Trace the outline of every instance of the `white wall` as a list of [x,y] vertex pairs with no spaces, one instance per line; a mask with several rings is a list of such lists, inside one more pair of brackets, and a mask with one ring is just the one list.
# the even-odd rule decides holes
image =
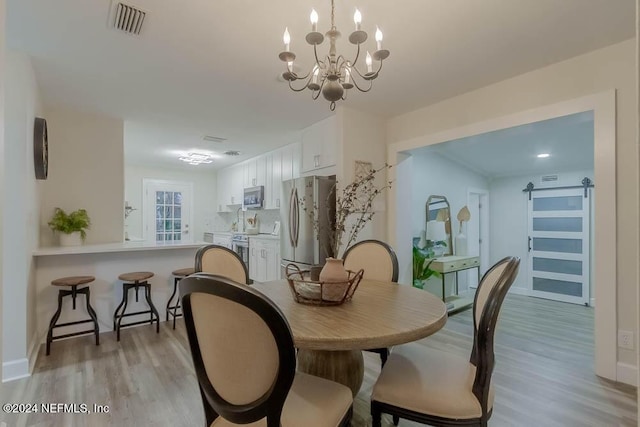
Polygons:
[[42,108],[34,72],[28,56],[7,50],[5,60],[6,80],[5,139],[7,143],[5,149],[6,161],[4,167],[7,180],[12,184],[5,189],[5,200],[11,200],[12,209],[7,210],[4,214],[3,223],[4,232],[3,237],[4,255],[3,262],[12,267],[4,269],[2,279],[5,284],[2,314],[4,320],[3,341],[3,379],[26,375],[29,371],[29,352],[35,341],[36,312],[35,307],[35,269],[31,253],[38,247],[39,195],[40,183],[35,180],[33,157],[33,129],[35,117],[42,116]]
[[[355,161],[371,162],[374,168],[381,168],[386,163],[386,153],[384,120],[377,116],[341,106],[336,111],[337,122],[340,133],[337,148],[337,172],[338,188],[345,184],[353,181],[355,177]],[[377,239],[386,241],[386,192],[382,192],[376,199],[373,206],[374,216],[371,222],[365,226],[358,236],[357,241],[368,239]],[[385,170],[377,176],[375,183],[378,188],[384,187],[387,177]],[[342,247],[342,252],[347,248]],[[353,219],[347,223],[350,224]]]
[[[489,198],[491,207],[490,224],[490,264],[494,263],[506,256],[517,256],[521,258],[520,272],[511,288],[524,292],[529,287],[527,273],[529,268],[527,243],[528,231],[527,215],[528,209],[528,200],[527,193],[521,192],[529,182],[533,182],[536,188],[542,188],[579,185],[584,177],[588,177],[593,181],[593,169],[558,173],[558,182],[541,182],[540,175],[532,175],[500,178],[491,181]],[[597,186],[594,194],[597,198]]]
[[[4,91],[5,69],[5,0],[0,0],[0,35],[3,35],[0,38],[0,200],[5,200],[5,169],[4,165],[5,155],[4,130],[5,130],[5,115],[4,111],[5,97]],[[2,277],[5,269],[4,264],[3,249],[3,245],[0,243],[0,277]],[[3,355],[3,328],[4,322],[0,314],[0,355]],[[0,307],[2,306],[4,289],[3,288],[4,280],[0,279]],[[0,203],[0,224],[4,223],[4,203]],[[4,227],[0,226],[0,242],[3,242]]]
[[124,180],[123,121],[97,113],[91,113],[59,107],[45,109],[45,117],[48,123],[49,147],[49,176],[42,186],[40,223],[41,230],[40,239],[41,246],[54,246],[59,243],[47,225],[56,206],[68,211],[72,211],[82,208],[86,209],[91,219],[91,227],[87,233],[86,244],[120,242],[123,238],[124,202]]
[[440,195],[446,197],[450,205],[453,237],[458,233],[458,224],[456,217],[459,210],[467,204],[468,189],[479,189],[488,190],[489,182],[485,177],[472,171],[465,167],[442,156],[434,151],[422,150],[418,153],[413,154],[413,186],[411,206],[413,236],[418,237],[421,230],[425,229],[425,221],[426,217],[425,206],[429,195]]
[[125,221],[126,228],[130,237],[143,237],[143,200],[142,196],[143,190],[143,179],[152,179],[178,181],[188,183],[193,183],[193,217],[194,221],[192,225],[194,241],[202,240],[204,231],[211,231],[214,219],[216,202],[216,176],[214,172],[202,171],[189,171],[175,170],[145,166],[125,164],[125,200],[137,210],[133,211]]
[[[447,130],[459,128],[525,111],[614,89],[616,90],[616,168],[617,278],[616,289],[618,328],[631,331],[637,335],[637,295],[639,246],[637,233],[629,231],[638,228],[638,204],[639,188],[638,165],[638,148],[636,130],[637,113],[636,102],[636,41],[631,39],[476,90],[391,119],[387,126],[387,143],[392,144],[415,140]],[[618,348],[617,361],[635,366],[637,361],[636,352]],[[396,218],[391,218],[390,224],[395,224]]]

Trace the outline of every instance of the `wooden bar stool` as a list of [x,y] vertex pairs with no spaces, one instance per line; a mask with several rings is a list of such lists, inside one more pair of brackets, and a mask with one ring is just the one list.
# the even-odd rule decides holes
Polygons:
[[168,322],[170,314],[173,318],[173,329],[175,329],[176,321],[176,317],[181,317],[183,316],[182,312],[178,313],[177,310],[181,308],[180,303],[180,299],[178,295],[174,305],[171,305],[173,300],[177,293],[177,287],[180,280],[196,272],[194,268],[184,268],[173,271],[172,274],[174,277],[174,285],[173,292],[169,299],[167,303],[166,312],[166,321]]
[[[59,339],[91,333],[95,334],[96,345],[99,345],[99,327],[96,313],[90,304],[90,290],[88,286],[78,289],[78,286],[90,283],[95,280],[95,276],[73,276],[56,279],[50,285],[62,287],[71,287],[71,290],[64,289],[60,289],[58,293],[58,307],[50,322],[46,343],[46,355],[50,355],[50,349],[52,341]],[[73,310],[76,310],[76,298],[78,294],[84,294],[86,301],[86,309],[91,319],[56,324],[60,316],[62,308],[62,301],[65,296],[71,296],[73,303]],[[89,322],[93,322],[95,328],[78,332],[70,333],[53,337],[53,329],[63,327]]]
[[[114,329],[117,334],[117,341],[120,341],[120,331],[121,327],[127,327],[146,323],[153,324],[154,320],[156,321],[156,332],[159,333],[159,315],[157,310],[151,300],[151,284],[147,281],[155,274],[151,272],[132,272],[119,275],[118,279],[123,281],[123,299],[115,311],[113,319],[114,325]],[[150,310],[146,310],[129,313],[125,313],[128,303],[128,294],[130,289],[135,289],[136,303],[138,300],[138,291],[139,287],[143,287],[145,291],[145,298]],[[150,314],[150,320],[138,321],[125,324],[120,323],[124,317],[142,314]]]

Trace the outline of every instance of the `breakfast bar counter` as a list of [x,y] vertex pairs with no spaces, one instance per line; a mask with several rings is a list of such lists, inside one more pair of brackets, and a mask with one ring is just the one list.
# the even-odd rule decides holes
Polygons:
[[[194,266],[196,250],[207,244],[202,242],[191,243],[175,242],[170,243],[140,242],[127,241],[120,243],[86,245],[71,247],[57,247],[41,248],[33,252],[33,259],[35,268],[36,290],[37,331],[39,342],[44,342],[49,322],[57,307],[57,289],[50,285],[54,279],[70,276],[94,276],[96,280],[90,284],[91,303],[97,314],[100,332],[107,332],[113,330],[113,313],[122,298],[122,286],[117,277],[123,273],[139,271],[153,271],[154,275],[149,281],[151,285],[151,298],[160,313],[161,320],[165,320],[165,307],[173,288],[172,271]],[[71,322],[87,317],[83,302],[73,311],[70,300],[65,301],[60,322]],[[143,291],[137,303],[132,292],[129,304],[131,311],[141,310],[145,308]],[[63,333],[81,331],[82,325],[68,327]],[[92,339],[88,337],[79,339]]]

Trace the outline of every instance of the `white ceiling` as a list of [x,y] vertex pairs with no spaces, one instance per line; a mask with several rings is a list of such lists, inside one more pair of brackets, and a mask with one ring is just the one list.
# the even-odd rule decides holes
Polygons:
[[[202,145],[201,137],[206,134],[229,139],[223,149],[239,149],[245,158],[294,141],[299,130],[331,114],[326,101],[311,101],[309,93],[292,93],[277,77],[284,69],[277,56],[282,49],[282,31],[288,26],[299,64],[310,67],[312,54],[303,37],[309,28],[308,14],[314,6],[320,15],[319,29],[325,32],[329,24],[330,0],[180,0],[130,0],[132,4],[149,12],[141,35],[136,38],[107,28],[111,0],[8,0],[7,38],[10,48],[31,54],[44,101],[49,104],[64,104],[98,111],[130,122],[125,150],[128,161],[152,160],[168,166],[177,164],[174,158],[158,159],[159,153]],[[398,3],[381,0],[336,0],[336,20],[345,37],[353,29],[352,14],[357,5],[363,13],[363,28],[372,34],[377,24],[384,32],[384,47],[392,52],[371,92],[367,94],[352,93],[344,105],[386,117],[392,116],[601,47],[634,37],[635,0],[406,0]],[[338,50],[352,52],[345,42]]]
[[[490,179],[501,177],[545,174],[594,169],[594,131],[593,112],[590,111],[505,129],[451,141],[415,150],[411,153],[436,153]],[[537,155],[543,153],[551,154],[548,158],[538,158]]]

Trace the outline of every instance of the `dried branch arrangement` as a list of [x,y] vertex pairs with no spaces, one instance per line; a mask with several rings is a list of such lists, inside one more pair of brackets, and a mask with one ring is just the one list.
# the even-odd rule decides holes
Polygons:
[[[392,181],[386,181],[385,185],[377,187],[375,182],[378,174],[391,168],[393,166],[386,164],[378,169],[372,168],[368,171],[356,177],[354,181],[344,187],[341,191],[337,191],[338,182],[334,185],[329,197],[322,208],[313,203],[313,210],[303,208],[311,218],[314,229],[320,234],[324,227],[329,227],[329,248],[324,248],[327,254],[337,258],[342,255],[341,250],[346,237],[345,249],[356,243],[357,237],[367,223],[372,220],[375,213],[372,208],[375,198],[386,189],[391,188]],[[316,212],[321,208],[329,209],[329,218],[336,220],[327,224],[320,224]],[[335,213],[329,200],[335,196]]]

